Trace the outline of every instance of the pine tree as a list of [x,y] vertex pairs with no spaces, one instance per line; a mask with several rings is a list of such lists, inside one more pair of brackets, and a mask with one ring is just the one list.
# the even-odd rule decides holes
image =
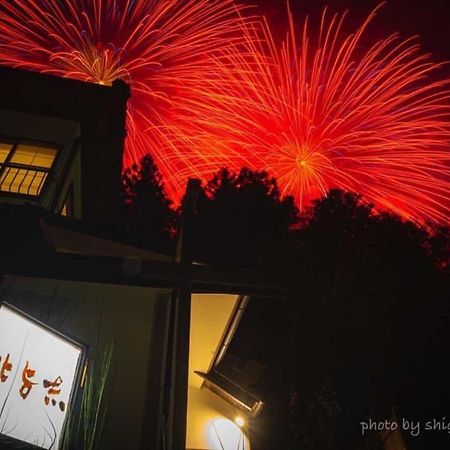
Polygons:
[[146,154],[141,160],[140,165],[135,164],[124,171],[122,178],[122,198],[123,198],[125,230],[132,240],[139,244],[146,245],[153,243],[155,239],[162,238],[167,239],[173,236],[176,223],[176,214],[172,207],[172,202],[168,198],[165,191],[161,175],[151,156]]

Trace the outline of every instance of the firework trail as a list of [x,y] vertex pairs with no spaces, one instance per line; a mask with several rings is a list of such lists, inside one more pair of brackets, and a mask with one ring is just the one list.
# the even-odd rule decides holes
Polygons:
[[180,108],[165,143],[167,155],[176,160],[177,170],[165,180],[180,194],[185,176],[198,176],[205,180],[221,167],[237,170],[243,166],[267,171],[276,178],[284,194],[292,194],[301,209],[334,187],[359,193],[379,209],[386,209],[418,223],[447,223],[449,218],[450,100],[449,80],[434,80],[441,65],[430,62],[427,55],[422,54],[414,38],[403,40],[396,35],[392,35],[363,50],[362,40],[367,27],[375,15],[376,9],[353,34],[347,35],[343,30],[345,14],[330,16],[325,9],[314,40],[306,20],[298,35],[292,15],[289,11],[289,31],[283,45],[277,46],[266,22],[257,27],[254,23],[244,25],[244,43],[234,44],[235,48],[222,51],[216,58],[208,76],[203,73],[187,101]]
[[122,78],[131,85],[132,97],[129,102],[127,124],[128,134],[124,158],[125,167],[138,162],[143,155],[151,152],[163,175],[167,176],[175,170],[170,157],[164,158],[158,152],[161,128],[170,118],[170,109],[174,102],[173,96],[183,99],[183,90],[193,80],[201,80],[208,64],[207,55],[234,41],[240,20],[239,8],[230,0],[0,0],[0,64],[107,85],[116,79]]

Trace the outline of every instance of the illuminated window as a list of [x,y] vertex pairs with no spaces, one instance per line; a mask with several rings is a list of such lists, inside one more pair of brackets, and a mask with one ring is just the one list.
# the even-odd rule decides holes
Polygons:
[[0,191],[31,196],[38,196],[41,192],[45,182],[56,158],[57,152],[56,146],[44,144],[34,144],[0,139]]

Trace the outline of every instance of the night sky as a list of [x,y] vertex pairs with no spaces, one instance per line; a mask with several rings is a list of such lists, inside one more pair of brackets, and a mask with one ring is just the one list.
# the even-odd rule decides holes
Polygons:
[[[381,37],[399,31],[402,37],[408,37],[414,35],[420,35],[420,44],[425,51],[433,54],[433,61],[450,60],[450,0],[391,0],[386,3],[369,29],[369,38]],[[331,12],[341,12],[349,8],[348,24],[358,24],[375,7],[380,4],[381,0],[290,0],[291,5],[296,14],[297,22],[303,20],[304,15],[308,15],[312,18],[319,16],[324,6],[328,6]],[[276,28],[279,34],[284,27],[286,15],[286,0],[244,0],[245,3],[252,4],[257,3],[261,12],[267,16],[272,26]]]

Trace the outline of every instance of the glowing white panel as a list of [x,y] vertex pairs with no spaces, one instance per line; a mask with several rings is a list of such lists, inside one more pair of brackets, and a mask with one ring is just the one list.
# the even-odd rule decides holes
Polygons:
[[72,395],[82,354],[82,348],[6,305],[2,303],[0,311],[0,434],[4,435],[48,449],[58,448],[68,408]]
[[208,431],[210,444],[214,450],[245,450],[249,449],[249,442],[242,429],[230,420],[225,418],[222,418],[211,421],[208,425]]

